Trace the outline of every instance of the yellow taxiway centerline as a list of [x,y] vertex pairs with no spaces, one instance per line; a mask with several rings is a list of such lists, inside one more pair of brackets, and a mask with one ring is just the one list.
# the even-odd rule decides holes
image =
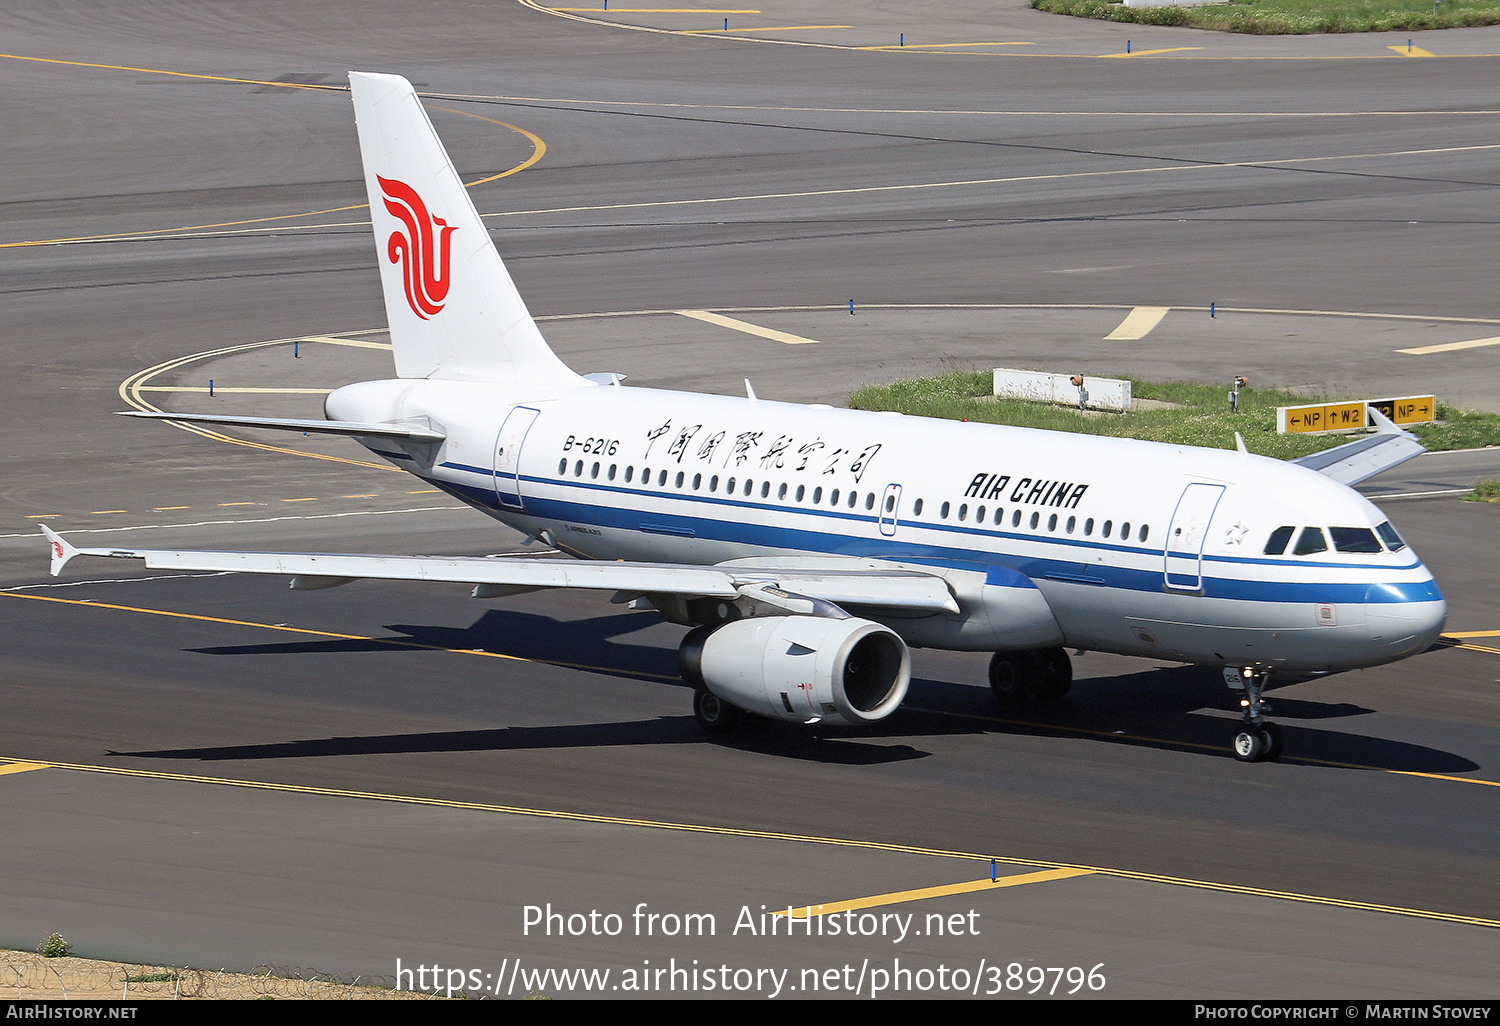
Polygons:
[[[844,838],[541,809],[427,797],[155,771],[113,766],[102,766],[0,757],[0,762],[23,762],[41,767],[137,778],[207,784],[330,797],[344,797],[421,806],[538,817],[567,821],[637,827],[766,840],[786,841],[982,862],[997,861],[993,855],[852,838]],[[1500,920],[1324,896],[1177,877],[1139,871],[1095,866],[1072,865],[1042,860],[1006,857],[997,860],[1005,864],[1077,875],[1092,874],[1110,878],[1169,885],[1209,891],[1388,914],[1500,929]]]
[[819,344],[820,341],[760,326],[733,318],[703,310],[678,310],[680,315],[737,331],[790,345]]
[[1133,308],[1121,323],[1108,335],[1104,336],[1104,340],[1135,340],[1145,337],[1161,322],[1170,310],[1170,307],[1152,307],[1142,306]]
[[1500,345],[1500,336],[1479,339],[1395,350],[1398,353],[1409,355],[1424,355]]
[[1087,875],[1096,875],[1097,870],[1080,868],[1042,870],[1041,871],[1002,877],[992,881],[988,879],[883,894],[778,911],[775,915],[800,919],[820,915],[838,914],[842,912],[909,902],[985,890],[1058,880]]

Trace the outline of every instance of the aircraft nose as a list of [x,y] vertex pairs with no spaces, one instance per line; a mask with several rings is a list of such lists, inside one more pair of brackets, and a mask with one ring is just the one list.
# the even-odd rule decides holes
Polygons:
[[1438,639],[1446,622],[1446,603],[1434,580],[1416,584],[1409,582],[1372,585],[1366,596],[1367,623],[1371,634],[1404,655],[1424,650]]

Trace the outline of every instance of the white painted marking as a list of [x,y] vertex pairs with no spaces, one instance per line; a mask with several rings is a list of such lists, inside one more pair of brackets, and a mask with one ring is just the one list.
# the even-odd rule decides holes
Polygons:
[[760,326],[704,310],[678,310],[677,314],[712,324],[790,345],[817,344],[820,341]]
[[[262,387],[235,387],[215,386],[213,394],[229,393],[248,394],[307,394],[328,395],[333,389],[326,388]],[[193,386],[138,386],[133,391],[140,392],[169,393],[209,393],[209,388]]]
[[1169,311],[1169,307],[1149,307],[1141,306],[1133,309],[1114,331],[1104,337],[1105,340],[1135,340],[1146,336],[1162,321]]
[[296,341],[313,342],[351,347],[376,349],[391,351],[394,347],[389,343],[383,343],[344,338],[324,336],[307,336]]

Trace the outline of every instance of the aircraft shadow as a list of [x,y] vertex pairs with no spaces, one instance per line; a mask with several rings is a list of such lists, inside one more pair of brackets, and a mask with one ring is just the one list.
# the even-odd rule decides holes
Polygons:
[[[139,757],[223,760],[423,752],[584,748],[596,746],[707,743],[811,762],[874,765],[928,757],[931,753],[889,740],[982,733],[1089,738],[1101,742],[1233,758],[1228,745],[1238,726],[1237,699],[1213,668],[1184,666],[1153,668],[1119,676],[1076,680],[1066,699],[1049,705],[999,705],[986,686],[915,678],[905,705],[889,719],[865,728],[817,727],[755,722],[726,736],[705,735],[688,716],[626,722],[292,741],[246,746],[120,753]],[[585,668],[617,677],[689,687],[677,677],[675,650],[658,644],[628,644],[616,639],[661,623],[654,613],[612,613],[581,620],[559,621],[538,613],[491,609],[469,626],[386,624],[393,636],[379,639],[330,639],[191,649],[200,653],[226,656],[373,652],[404,648],[478,650],[560,666]],[[1311,725],[1372,714],[1373,710],[1347,703],[1319,703],[1283,693],[1294,681],[1281,680],[1266,693],[1287,744],[1283,762],[1428,773],[1471,773],[1479,765],[1455,753]]]
[[[904,708],[876,727],[897,736],[953,733],[953,717],[974,717],[985,722],[987,732],[1035,736],[1086,737],[1110,743],[1179,751],[1186,749],[1221,758],[1233,758],[1228,744],[1240,725],[1237,693],[1229,691],[1216,669],[1192,666],[1147,669],[1133,674],[1076,680],[1065,699],[1051,704],[998,704],[987,689],[941,681],[914,680]],[[1423,746],[1312,726],[1314,722],[1369,715],[1375,711],[1347,703],[1322,703],[1276,693],[1296,683],[1284,680],[1265,692],[1272,711],[1269,718],[1280,727],[1285,739],[1285,762],[1364,769],[1435,773],[1473,772],[1479,765],[1457,754]]]
[[[516,751],[623,746],[700,745],[710,741],[690,715],[636,721],[531,727],[511,727],[463,731],[335,737],[256,744],[148,751],[108,752],[110,756],[201,761],[205,762],[455,752]],[[904,745],[880,745],[860,737],[836,739],[784,732],[750,730],[737,735],[736,747],[819,763],[847,765],[880,765],[926,757],[930,754]],[[765,735],[762,744],[751,743],[755,735]]]

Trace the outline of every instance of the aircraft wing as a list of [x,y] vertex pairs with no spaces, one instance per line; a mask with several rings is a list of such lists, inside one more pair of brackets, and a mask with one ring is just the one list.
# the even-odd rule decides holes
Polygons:
[[1351,486],[1392,468],[1426,451],[1414,435],[1400,428],[1373,407],[1370,412],[1378,427],[1375,433],[1346,444],[1290,461],[1321,473],[1343,484]]
[[718,566],[507,557],[452,557],[107,548],[77,548],[43,524],[42,529],[52,547],[51,572],[55,577],[72,558],[82,555],[145,560],[147,568],[288,575],[294,588],[305,590],[329,587],[359,579],[405,580],[497,586],[523,589],[562,588],[609,591],[634,595],[667,594],[695,597],[734,598],[751,591],[765,597],[767,587],[790,593],[779,598],[793,600],[800,598],[921,613],[958,612],[959,608],[945,581],[934,575],[875,564],[855,569],[833,569],[820,567]]

